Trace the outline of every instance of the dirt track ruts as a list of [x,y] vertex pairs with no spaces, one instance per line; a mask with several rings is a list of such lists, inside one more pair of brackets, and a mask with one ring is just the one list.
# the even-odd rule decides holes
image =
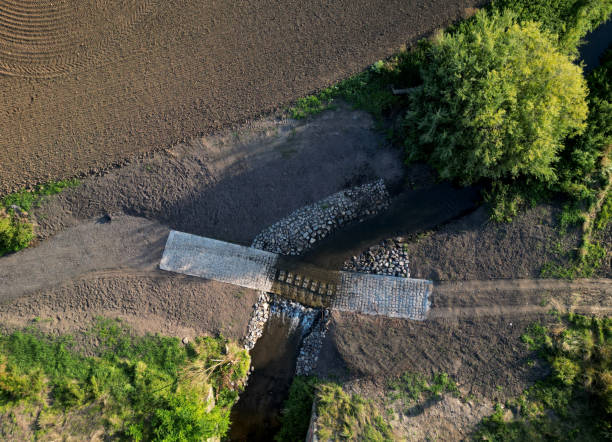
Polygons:
[[[477,0],[359,0],[325,1],[269,0],[184,2],[179,0],[138,0],[118,11],[94,0],[36,0],[23,5],[12,0],[0,1],[0,92],[0,195],[39,182],[97,171],[139,153],[165,147],[183,139],[253,117],[337,81],[459,17]],[[106,17],[117,17],[115,22],[102,20]]]

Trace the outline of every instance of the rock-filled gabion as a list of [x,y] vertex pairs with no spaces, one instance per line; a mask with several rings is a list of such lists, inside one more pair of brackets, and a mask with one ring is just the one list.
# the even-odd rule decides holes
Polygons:
[[324,338],[328,329],[329,321],[329,310],[324,310],[310,332],[304,339],[296,363],[296,375],[309,375],[316,366]]
[[315,243],[329,235],[335,229],[352,221],[365,219],[387,208],[389,203],[389,195],[382,179],[375,182],[339,192],[316,203],[299,209],[287,217],[267,228],[258,235],[253,242],[252,247],[276,253],[287,255],[299,255],[312,248]]
[[358,256],[354,256],[344,264],[344,270],[349,271],[376,274],[395,276],[410,278],[408,253],[403,249],[403,241],[401,237],[392,239],[382,241],[379,245],[373,246]]
[[[375,182],[339,192],[314,204],[299,209],[290,215],[261,232],[252,243],[252,247],[285,255],[299,255],[313,247],[316,242],[324,238],[336,229],[352,221],[365,219],[387,208],[389,204],[389,195],[382,179]],[[296,375],[308,375],[315,367],[329,323],[329,311],[309,308],[298,303],[285,300],[272,294],[261,293],[254,309],[245,340],[245,348],[250,351],[263,333],[265,324],[271,314],[285,315],[296,320],[296,324],[301,325],[304,337],[296,365]],[[397,269],[397,276],[409,276],[407,256],[403,261],[398,254],[397,265],[403,266]],[[355,257],[355,271],[359,259]],[[364,258],[364,268],[368,261]],[[372,264],[373,270],[378,268]],[[375,271],[368,273],[381,273]]]
[[269,295],[261,291],[254,308],[253,313],[249,322],[246,336],[244,340],[244,348],[250,351],[263,333],[264,326],[269,317],[270,311],[270,304],[269,306],[270,299]]

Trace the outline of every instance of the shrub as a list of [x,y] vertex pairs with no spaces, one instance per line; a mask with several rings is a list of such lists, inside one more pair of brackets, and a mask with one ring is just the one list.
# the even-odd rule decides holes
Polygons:
[[612,331],[612,318],[587,317],[570,313],[563,318],[563,322],[550,329],[537,324],[530,326],[523,338],[530,350],[535,351],[550,364],[551,374],[528,389],[517,399],[508,402],[506,411],[499,404],[492,416],[483,419],[475,435],[477,440],[521,441],[526,440],[582,440],[586,441],[607,440],[612,433]]
[[20,218],[13,214],[7,214],[0,210],[0,256],[11,252],[15,252],[28,246],[33,238],[33,226],[28,222]]
[[582,132],[587,113],[586,86],[579,67],[567,56],[559,52],[549,34],[540,30],[535,22],[518,23],[515,14],[509,12],[488,14],[480,10],[473,19],[460,25],[453,34],[441,33],[427,51],[427,63],[422,64],[421,75],[424,83],[412,96],[405,120],[406,148],[409,159],[425,159],[436,168],[442,178],[456,179],[465,184],[472,184],[483,178],[494,180],[513,180],[522,177],[535,181],[554,182],[556,178],[553,165],[563,147],[565,136]]
[[[55,417],[48,423],[47,428],[54,427],[61,419],[69,423],[58,425],[62,432],[80,432],[65,415],[87,409],[94,426],[105,429],[107,437],[135,440],[205,440],[212,437],[223,437],[229,428],[229,412],[243,387],[250,362],[248,352],[224,338],[201,337],[184,347],[177,338],[147,335],[143,337],[134,336],[131,330],[116,321],[99,320],[90,332],[99,344],[95,356],[85,357],[76,350],[73,340],[68,337],[50,337],[32,328],[5,335],[0,332],[0,403],[4,406],[0,413],[0,421],[6,411],[23,415],[22,401],[27,400],[50,411]],[[52,404],[46,403],[48,395],[38,395],[42,391],[51,393]],[[22,418],[31,419],[31,413]]]
[[493,8],[500,10],[510,9],[516,12],[519,18],[524,21],[533,21],[541,23],[542,27],[558,36],[558,42],[560,47],[570,52],[574,52],[582,37],[609,18],[612,11],[612,0],[498,0],[493,3]]
[[295,442],[305,440],[309,426],[312,406],[315,394],[315,388],[318,380],[312,377],[296,376],[291,385],[288,398],[284,404],[280,421],[281,423],[281,428],[275,437],[276,442]]

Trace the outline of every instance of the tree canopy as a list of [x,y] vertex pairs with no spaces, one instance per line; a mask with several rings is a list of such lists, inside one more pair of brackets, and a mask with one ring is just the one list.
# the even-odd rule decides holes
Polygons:
[[407,153],[411,159],[427,159],[438,171],[442,178],[455,179],[467,185],[485,178],[493,180],[511,180],[520,177],[547,182],[556,181],[554,164],[567,136],[580,133],[585,127],[587,89],[581,67],[573,63],[570,56],[559,51],[554,37],[534,22],[518,20],[512,11],[487,13],[479,10],[474,19],[463,23],[451,33],[440,33],[427,49],[426,62],[421,65],[422,85],[413,92],[405,121]]

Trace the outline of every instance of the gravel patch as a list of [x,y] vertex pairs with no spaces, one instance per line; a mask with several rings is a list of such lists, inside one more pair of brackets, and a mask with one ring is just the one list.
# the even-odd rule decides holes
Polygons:
[[371,247],[360,255],[353,257],[345,263],[343,270],[347,271],[403,277],[410,278],[409,259],[407,250],[404,247],[403,238],[397,236],[397,238],[385,240],[379,244]]

